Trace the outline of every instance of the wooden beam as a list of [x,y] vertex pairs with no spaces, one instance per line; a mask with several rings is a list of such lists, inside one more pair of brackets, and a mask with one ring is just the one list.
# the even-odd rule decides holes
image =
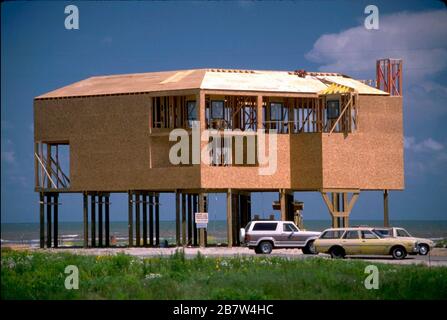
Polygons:
[[83,247],[86,248],[88,247],[88,196],[86,192],[83,192],[83,228],[84,238]]
[[330,134],[334,131],[336,126],[342,117],[346,110],[351,104],[353,99],[353,95],[351,93],[351,96],[348,102],[343,109],[339,116],[336,120],[334,124],[333,124],[331,129],[329,133]]
[[350,201],[349,202],[347,209],[344,210],[349,213],[351,212],[353,207],[359,196],[359,193],[353,193],[353,194]]

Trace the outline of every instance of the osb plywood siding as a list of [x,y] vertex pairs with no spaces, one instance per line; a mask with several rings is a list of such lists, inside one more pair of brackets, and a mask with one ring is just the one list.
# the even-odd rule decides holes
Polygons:
[[391,189],[404,189],[403,127],[402,106],[402,97],[360,96],[359,131],[345,136],[341,133],[331,134],[323,134],[322,139],[323,161],[323,188]]
[[291,166],[291,184],[293,189],[298,190],[320,189],[322,186],[322,139],[320,133],[302,133],[304,134],[292,135],[290,136]]
[[123,191],[135,189],[158,190],[178,188],[197,188],[200,183],[200,172],[199,167],[184,167],[168,168],[158,167],[150,168],[151,162],[156,165],[164,162],[167,156],[166,151],[166,146],[158,144],[156,138],[150,154],[149,117],[148,95],[127,95],[125,96],[109,96],[86,98],[44,100],[35,100],[34,106],[35,118],[35,140],[47,142],[68,141],[70,145],[70,169],[71,191],[86,191],[90,190],[111,191]]
[[[259,175],[259,167],[238,166],[228,167],[201,165],[201,180],[202,188],[219,189],[233,188],[246,189],[267,189],[290,188],[290,148],[289,135],[277,135],[278,138],[277,143],[277,167],[276,172],[272,175]],[[267,142],[266,153],[270,152]],[[268,143],[268,136],[266,140]]]

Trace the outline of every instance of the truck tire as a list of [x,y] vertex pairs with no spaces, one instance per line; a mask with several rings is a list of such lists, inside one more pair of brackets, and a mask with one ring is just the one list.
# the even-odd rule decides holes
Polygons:
[[[257,248],[260,254],[270,254],[272,252],[273,246],[271,242],[269,241],[261,241],[257,247]],[[255,251],[256,253],[256,248]]]

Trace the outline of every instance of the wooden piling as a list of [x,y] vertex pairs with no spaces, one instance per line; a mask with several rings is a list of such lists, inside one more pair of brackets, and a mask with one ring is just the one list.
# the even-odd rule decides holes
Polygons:
[[[204,228],[200,228],[199,231],[199,243],[200,247],[205,247],[206,245],[205,234],[205,230]],[[203,193],[200,193],[199,196],[199,212],[205,212],[205,197]]]
[[143,192],[141,195],[142,203],[143,225],[143,246],[147,247],[147,235],[148,237],[147,230],[147,193]]
[[51,248],[52,244],[52,220],[52,213],[51,206],[52,198],[50,193],[47,193],[46,197],[47,211],[47,247],[50,248]]
[[154,246],[154,240],[153,242],[154,234],[154,198],[152,194],[150,194],[149,197],[149,244],[151,247]]
[[232,194],[231,189],[228,189],[227,194],[227,237],[228,247],[231,248],[233,244],[233,227],[232,225],[233,221],[232,210],[233,212],[232,203]]
[[192,213],[192,195],[188,193],[187,198],[188,206],[187,210],[188,230],[187,241],[188,245],[192,245],[192,227],[193,223],[192,218],[193,214]]
[[193,214],[192,212],[193,218],[193,245],[196,246],[198,245],[198,237],[197,226],[195,222],[195,213],[198,212],[198,195],[194,194],[196,195],[193,195]]
[[54,217],[53,222],[53,244],[54,248],[57,248],[58,246],[58,195],[59,197],[58,193],[54,193],[53,196],[53,213]]
[[135,226],[136,242],[136,246],[139,247],[140,245],[141,236],[140,233],[140,194],[141,193],[137,192],[135,194]]
[[176,245],[179,246],[180,244],[180,194],[178,190],[176,190],[175,197],[175,214],[176,232]]
[[133,206],[132,195],[132,191],[128,191],[128,246],[131,247],[133,246]]
[[95,203],[96,199],[95,194],[91,194],[91,237],[91,245],[92,247],[96,247],[96,208]]
[[83,247],[86,248],[88,247],[88,196],[86,192],[84,192],[83,195],[83,228],[84,238]]
[[40,248],[44,248],[45,244],[45,226],[44,207],[44,195],[41,191],[39,194],[39,198],[40,202],[39,204],[40,210]]
[[155,197],[156,206],[155,207],[155,239],[156,237],[155,245],[158,247],[160,245],[159,238],[159,196],[158,193]]
[[385,189],[383,192],[383,196],[384,210],[384,227],[389,227],[389,214],[388,197],[388,190]]
[[109,194],[105,195],[105,246],[108,247],[110,246],[110,209],[109,204],[110,206],[109,198],[110,200]]
[[186,196],[183,192],[181,195],[181,199],[182,205],[181,203],[182,217],[182,245],[185,246],[186,244]]
[[98,203],[97,201],[98,209],[98,245],[99,247],[103,247],[103,203],[103,197],[101,193],[99,194],[98,195]]

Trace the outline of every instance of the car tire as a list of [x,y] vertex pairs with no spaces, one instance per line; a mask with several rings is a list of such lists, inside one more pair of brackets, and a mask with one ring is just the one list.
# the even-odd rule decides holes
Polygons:
[[392,248],[391,253],[394,259],[399,260],[404,259],[406,257],[407,253],[405,249],[406,248],[404,248],[400,246],[395,246],[397,247]]
[[272,252],[273,246],[271,242],[267,241],[263,241],[258,245],[257,249],[258,249],[260,254],[270,254]]
[[302,248],[303,255],[304,254],[317,254],[317,253],[314,246],[314,240],[310,240],[306,245],[306,246]]
[[258,246],[254,248],[255,253],[257,254],[261,254],[262,252],[260,250],[259,246]]
[[422,255],[426,255],[428,254],[430,250],[429,246],[425,244],[421,244],[420,246],[419,244],[419,254]]
[[341,259],[345,257],[345,252],[343,248],[338,246],[330,249],[330,254],[333,259]]

